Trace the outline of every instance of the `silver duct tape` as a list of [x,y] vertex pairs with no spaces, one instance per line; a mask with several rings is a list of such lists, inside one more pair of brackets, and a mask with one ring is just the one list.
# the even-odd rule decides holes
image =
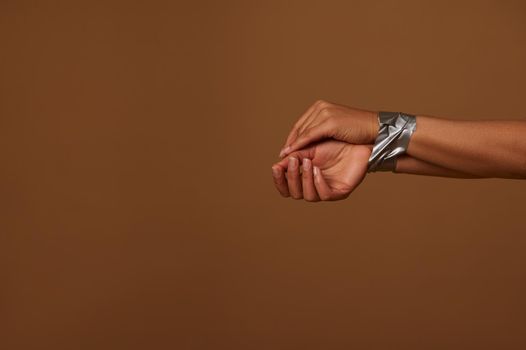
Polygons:
[[412,115],[396,112],[379,112],[378,116],[379,126],[379,132],[377,137],[370,157],[368,163],[368,172],[383,171],[394,171],[396,167],[397,157],[406,152],[411,137],[416,128],[416,117]]

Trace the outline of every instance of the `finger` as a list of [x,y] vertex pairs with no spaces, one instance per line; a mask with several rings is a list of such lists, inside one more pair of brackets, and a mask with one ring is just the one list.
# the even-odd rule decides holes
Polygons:
[[309,158],[304,158],[303,161],[302,185],[303,192],[303,196],[306,201],[313,202],[319,201],[319,197],[314,184],[312,162]]
[[300,135],[298,137],[288,148],[286,152],[290,153],[302,148],[316,141],[320,140],[324,138],[331,137],[333,133],[333,127],[332,123],[328,122],[323,122],[306,130]]
[[294,125],[294,126],[289,134],[286,144],[288,144],[290,140],[294,135],[293,131],[297,131],[301,126],[304,122],[307,119],[311,116],[316,109],[318,105],[318,102],[315,102],[304,112]]
[[[320,117],[321,117],[320,112],[327,106],[324,104],[319,104],[315,110],[306,118],[302,124],[298,129],[296,135],[298,136],[302,134],[305,130],[311,128],[314,123],[319,123]],[[293,140],[290,142],[292,143],[295,141]]]
[[298,136],[316,120],[318,115],[320,111],[324,105],[322,102],[317,102],[314,106],[314,107],[310,114],[305,116],[298,124],[295,129],[295,132],[291,135],[292,137],[288,141],[287,145],[290,146]]
[[323,177],[319,168],[314,166],[313,170],[314,176],[314,184],[320,199],[324,201],[327,201],[332,199],[332,191],[327,183]]
[[294,125],[288,135],[285,143],[280,152],[280,157],[284,157],[284,152],[283,152],[290,143],[297,137],[297,133],[299,129],[299,128],[303,123],[306,118],[312,114],[316,107],[316,103],[312,105],[302,114],[302,115]]
[[294,125],[289,134],[285,143],[285,144],[280,152],[280,158],[291,152],[286,152],[287,148],[293,140],[297,138],[298,134],[298,130],[302,127],[304,123],[311,115],[315,114],[319,105],[323,102],[320,100],[311,105],[302,115]]
[[334,106],[335,105],[321,100],[318,100],[313,110],[303,121],[298,127],[292,137],[289,141],[288,146],[293,143],[294,143],[296,139],[308,129],[312,128],[316,124],[324,123],[327,120],[328,114],[327,108],[330,106]]
[[311,159],[314,157],[315,153],[314,150],[316,149],[313,147],[308,147],[297,151],[290,154],[289,153],[289,157],[279,160],[276,164],[280,166],[284,169],[287,169],[289,165],[289,159],[290,157],[294,157],[298,159],[308,158]]
[[287,179],[289,191],[290,195],[295,199],[303,199],[302,190],[302,185],[300,177],[299,160],[295,157],[289,157],[289,161],[287,173]]
[[290,195],[287,182],[285,175],[284,168],[278,165],[273,165],[272,169],[274,184],[276,188],[283,197],[289,197]]

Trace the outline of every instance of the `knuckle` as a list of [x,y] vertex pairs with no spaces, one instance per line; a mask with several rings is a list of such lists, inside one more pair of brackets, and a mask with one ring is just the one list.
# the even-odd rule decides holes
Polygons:
[[332,115],[330,107],[323,107],[320,109],[319,116],[326,118],[328,118]]
[[318,105],[316,106],[321,107],[327,104],[327,101],[326,101],[322,99],[318,99],[315,103],[315,105]]

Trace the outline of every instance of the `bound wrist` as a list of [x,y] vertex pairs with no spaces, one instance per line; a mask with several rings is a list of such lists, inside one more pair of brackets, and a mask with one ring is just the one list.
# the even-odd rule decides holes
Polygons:
[[416,127],[416,116],[399,112],[379,112],[378,119],[380,126],[379,132],[374,144],[373,151],[369,159],[368,171],[393,171],[396,167],[396,161],[398,157],[406,152],[410,139]]
[[369,130],[366,143],[369,144],[374,144],[379,132],[380,126],[379,120],[378,117],[378,112],[372,111],[368,111]]

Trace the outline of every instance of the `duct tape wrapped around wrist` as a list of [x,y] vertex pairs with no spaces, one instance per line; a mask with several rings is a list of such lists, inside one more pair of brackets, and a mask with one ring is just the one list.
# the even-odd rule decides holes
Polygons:
[[379,132],[377,137],[370,157],[368,163],[368,172],[383,171],[394,171],[396,168],[396,162],[398,157],[406,152],[410,139],[416,128],[416,117],[412,115],[396,112],[379,112],[378,116],[379,126]]

